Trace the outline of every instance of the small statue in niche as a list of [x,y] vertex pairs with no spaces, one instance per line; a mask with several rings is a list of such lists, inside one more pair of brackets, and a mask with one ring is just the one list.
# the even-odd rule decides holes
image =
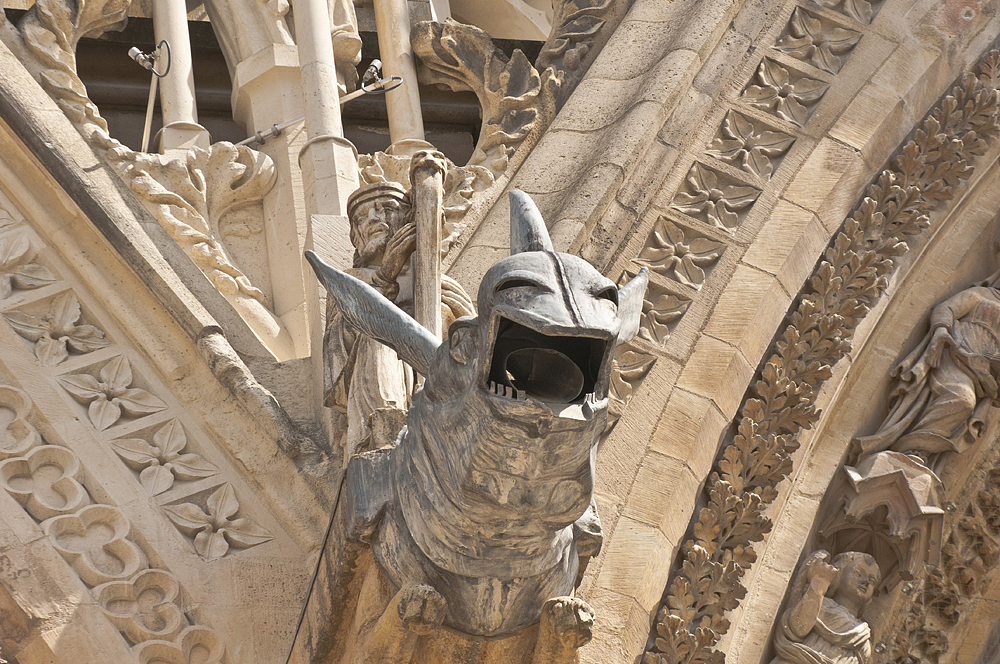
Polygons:
[[890,413],[874,435],[857,439],[863,458],[887,449],[918,457],[928,467],[932,467],[932,458],[948,452],[963,452],[976,442],[983,432],[986,410],[999,405],[997,380],[1000,374],[1000,271],[988,279],[953,296],[933,308],[930,319],[930,329],[921,342],[891,373],[900,380],[890,395]]
[[782,614],[773,642],[777,655],[770,664],[868,664],[872,654],[870,626],[859,617],[872,597],[881,580],[880,570],[874,558],[869,554],[857,552],[840,553],[828,564],[829,552],[817,551],[809,556],[798,572],[791,588],[792,605]]
[[[330,299],[328,306],[328,321],[324,344],[327,375],[325,404],[346,416],[345,459],[369,446],[374,420],[387,419],[387,430],[394,436],[402,424],[415,388],[414,372],[399,359],[395,351],[367,336],[359,335]],[[348,273],[371,286],[401,309],[411,314],[413,303],[413,280],[411,258],[415,248],[416,233],[410,196],[400,185],[393,183],[376,183],[359,188],[348,200],[348,211],[351,227],[351,242],[355,246],[354,267]],[[442,313],[445,326],[458,317],[475,314],[471,299],[457,282],[442,275]]]
[[351,662],[408,664],[449,661],[486,664],[576,664],[580,647],[590,640],[593,611],[573,593],[582,559],[594,554],[599,528],[592,502],[597,443],[606,426],[612,358],[616,347],[635,337],[648,278],[646,269],[621,289],[579,257],[555,252],[541,215],[525,193],[511,192],[511,255],[488,269],[478,289],[478,315],[453,320],[443,342],[363,282],[327,266],[310,252],[305,255],[352,327],[391,346],[427,380],[414,397],[399,443],[352,457],[334,524],[290,662]]

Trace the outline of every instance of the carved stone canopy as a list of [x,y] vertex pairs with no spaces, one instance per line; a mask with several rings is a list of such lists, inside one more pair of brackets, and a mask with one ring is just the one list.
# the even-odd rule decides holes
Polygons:
[[836,544],[836,551],[861,545],[875,557],[883,571],[883,588],[890,588],[901,579],[912,579],[925,564],[937,565],[940,559],[943,519],[942,498],[943,486],[937,476],[916,460],[900,452],[884,451],[866,458],[855,467],[844,466],[846,485],[842,492],[842,510],[832,515],[823,525],[820,531],[821,536]]

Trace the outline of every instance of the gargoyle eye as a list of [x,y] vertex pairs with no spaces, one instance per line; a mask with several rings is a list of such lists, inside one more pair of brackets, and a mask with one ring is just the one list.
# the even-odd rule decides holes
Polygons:
[[618,306],[618,290],[614,286],[603,289],[594,295],[598,299],[605,299],[611,301],[616,306]]
[[520,278],[510,278],[499,283],[495,288],[494,293],[498,293],[505,290],[521,287],[529,287],[540,288],[539,284],[529,280]]

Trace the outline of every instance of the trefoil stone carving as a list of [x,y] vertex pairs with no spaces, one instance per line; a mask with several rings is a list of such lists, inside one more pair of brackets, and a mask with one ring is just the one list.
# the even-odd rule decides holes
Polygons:
[[211,476],[219,472],[217,468],[195,453],[183,453],[188,442],[182,426],[178,420],[172,419],[157,430],[152,437],[152,444],[140,438],[126,438],[113,440],[110,445],[129,467],[139,472],[139,480],[143,487],[152,495],[157,495],[170,489],[176,480],[191,481]]
[[721,662],[724,654],[712,648],[729,628],[725,613],[739,605],[746,592],[740,580],[757,558],[752,546],[772,527],[764,512],[777,496],[776,486],[792,472],[791,453],[798,447],[797,436],[819,418],[814,406],[817,388],[831,375],[831,367],[850,351],[850,339],[858,324],[888,286],[888,280],[895,267],[894,259],[907,251],[909,238],[929,227],[927,215],[955,196],[955,186],[968,180],[974,167],[968,165],[985,152],[998,136],[997,113],[1000,102],[995,86],[997,54],[993,52],[982,62],[982,79],[969,72],[931,112],[891,165],[867,188],[865,196],[836,236],[803,291],[795,311],[791,315],[738,416],[738,434],[724,447],[705,486],[713,505],[699,510],[691,537],[686,539],[656,618],[656,643],[643,656],[643,664],[679,664],[692,661]]
[[724,243],[698,235],[679,226],[662,215],[654,225],[646,244],[636,259],[638,263],[648,266],[652,271],[692,287],[700,289],[706,277],[706,270],[715,264],[726,248]]
[[224,664],[225,649],[216,632],[202,626],[195,625],[186,628],[171,642],[159,640],[146,641],[136,646],[133,650],[141,664],[189,664],[196,661],[200,664]]
[[80,303],[74,293],[66,292],[54,298],[51,302],[47,313],[37,316],[15,310],[4,313],[5,317],[18,334],[34,344],[34,353],[43,366],[55,366],[69,357],[70,351],[79,354],[84,354],[108,346],[111,342],[106,339],[103,331],[93,325],[79,324],[81,313]]
[[742,114],[730,111],[725,118],[717,136],[710,144],[706,152],[724,161],[738,165],[744,170],[764,179],[769,179],[773,173],[780,158],[787,153],[795,139],[787,134],[767,129],[758,129],[754,120],[750,120]]
[[162,507],[168,517],[182,533],[193,539],[194,547],[198,554],[208,562],[221,558],[232,548],[245,549],[273,539],[271,534],[246,517],[233,518],[241,509],[234,490],[230,483],[225,483],[210,495],[206,502],[207,510],[196,504],[186,503]]
[[833,74],[838,73],[843,63],[862,37],[861,33],[841,27],[824,18],[816,16],[800,7],[796,7],[782,37],[775,44],[776,49]]
[[731,230],[739,224],[745,211],[754,203],[761,192],[756,188],[733,182],[729,178],[706,166],[696,162],[691,168],[683,185],[673,198],[672,207],[721,229]]
[[180,587],[175,577],[166,571],[158,569],[146,569],[126,581],[116,581],[100,585],[93,589],[93,593],[106,616],[132,644],[153,640],[172,641],[188,622],[178,606]]
[[58,378],[61,385],[81,404],[88,406],[88,415],[93,425],[99,430],[104,430],[116,423],[125,414],[135,417],[151,414],[165,409],[167,405],[144,389],[132,387],[133,377],[130,365],[125,356],[120,355],[105,363],[100,370],[98,378],[86,373],[64,375]]
[[40,521],[62,515],[74,513],[89,502],[88,494],[80,483],[81,469],[77,458],[67,448],[51,445],[43,445],[30,450],[25,456],[10,458],[0,463],[0,484],[31,516]]
[[12,413],[5,426],[0,432],[0,459],[21,456],[37,445],[41,444],[41,437],[27,419],[32,409],[32,403],[25,393],[18,389],[5,385],[0,385],[0,408]]
[[828,83],[805,76],[794,74],[778,63],[765,57],[759,66],[753,83],[747,86],[740,99],[753,106],[801,126],[805,125],[813,107],[825,93],[828,87]]
[[128,520],[117,508],[103,504],[86,506],[74,514],[53,517],[41,523],[41,527],[52,541],[54,546],[87,585],[94,586],[114,581],[128,579],[147,566],[146,558],[138,546],[128,539],[131,526]]
[[57,278],[45,267],[35,262],[30,237],[24,229],[18,229],[0,237],[0,300],[9,298],[15,288],[25,290],[35,289],[54,283]]

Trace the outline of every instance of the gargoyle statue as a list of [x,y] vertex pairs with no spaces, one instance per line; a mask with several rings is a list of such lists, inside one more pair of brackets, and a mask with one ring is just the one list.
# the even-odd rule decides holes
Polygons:
[[415,397],[395,446],[361,454],[351,459],[338,516],[315,592],[326,597],[308,610],[300,639],[310,644],[294,648],[292,662],[421,664],[438,662],[567,664],[579,661],[578,648],[590,640],[594,612],[582,600],[572,597],[580,563],[599,551],[599,524],[592,504],[596,444],[606,424],[612,355],[616,346],[631,339],[637,331],[648,276],[645,270],[621,289],[579,257],[555,252],[537,208],[525,193],[511,192],[511,255],[489,268],[478,289],[478,316],[456,319],[442,342],[366,284],[328,266],[309,251],[306,255],[318,276],[352,326],[391,347],[427,379]]

